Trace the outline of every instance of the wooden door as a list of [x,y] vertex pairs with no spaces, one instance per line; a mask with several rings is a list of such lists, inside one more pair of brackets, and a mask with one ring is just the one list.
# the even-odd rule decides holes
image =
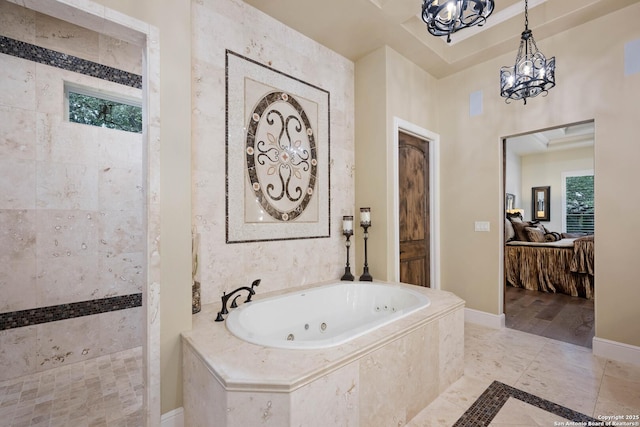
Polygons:
[[430,229],[429,182],[429,146],[427,141],[399,131],[399,237],[400,259],[400,281],[421,286],[430,287]]

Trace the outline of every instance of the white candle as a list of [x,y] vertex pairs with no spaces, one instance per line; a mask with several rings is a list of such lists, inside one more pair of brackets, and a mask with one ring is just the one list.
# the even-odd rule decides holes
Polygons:
[[360,208],[360,218],[361,224],[368,223],[372,222],[371,221],[370,212],[370,208]]
[[346,232],[352,232],[353,230],[353,216],[343,216],[343,231]]

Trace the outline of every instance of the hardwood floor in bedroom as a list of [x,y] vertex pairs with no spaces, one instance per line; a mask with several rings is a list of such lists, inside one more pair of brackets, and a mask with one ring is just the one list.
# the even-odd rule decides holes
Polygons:
[[565,295],[526,290],[521,288],[506,286],[505,303],[506,327],[586,347],[591,348],[595,331],[594,318],[594,305],[593,300]]

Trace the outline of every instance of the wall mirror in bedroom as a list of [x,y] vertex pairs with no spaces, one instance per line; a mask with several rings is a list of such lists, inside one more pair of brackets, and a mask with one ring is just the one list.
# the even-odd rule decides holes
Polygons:
[[[594,163],[595,125],[592,120],[503,138],[503,146],[505,231],[504,236],[504,309],[507,327],[591,348],[594,333],[594,247],[595,219],[594,188],[595,174]],[[542,194],[542,199],[533,195]]]

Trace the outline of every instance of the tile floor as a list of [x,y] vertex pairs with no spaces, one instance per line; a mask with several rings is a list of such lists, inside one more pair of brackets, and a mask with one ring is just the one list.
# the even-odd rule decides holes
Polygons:
[[47,371],[0,382],[0,427],[139,427],[143,425],[143,417],[142,405],[144,393],[142,347],[138,347],[109,355],[52,369]]
[[[580,420],[572,417],[564,418],[572,414],[597,419],[605,415],[640,416],[640,365],[625,364],[594,357],[587,348],[511,329],[496,330],[465,323],[465,375],[408,423],[408,427],[449,426],[493,426],[497,427],[560,426],[562,422]],[[142,375],[142,348],[138,348],[0,383],[0,427],[50,426],[71,427],[142,427],[143,380]],[[640,427],[640,420],[630,421]]]
[[[616,415],[640,417],[640,365],[625,364],[592,356],[591,349],[507,328],[498,330],[465,323],[465,375],[451,386],[446,391],[408,423],[407,427],[448,426],[560,426],[562,422],[572,421],[555,414],[565,414],[575,411],[598,420],[599,416]],[[525,395],[524,399],[508,396],[499,410],[488,419],[484,416],[466,418],[455,424],[492,384],[496,380],[507,388]],[[480,399],[485,412],[491,412],[491,398]],[[539,402],[557,403],[555,413],[549,411],[549,406]],[[640,427],[640,419],[630,421]]]

